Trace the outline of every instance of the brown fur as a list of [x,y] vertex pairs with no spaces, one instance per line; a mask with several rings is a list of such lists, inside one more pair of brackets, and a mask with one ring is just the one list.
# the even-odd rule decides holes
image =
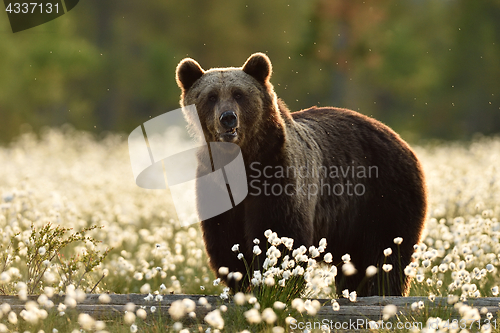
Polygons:
[[[292,113],[277,97],[269,80],[272,72],[271,64],[266,55],[259,53],[251,56],[242,68],[224,68],[205,71],[192,59],[184,59],[177,67],[177,81],[182,90],[181,105],[196,104],[207,142],[220,141],[234,142],[240,146],[245,162],[248,181],[260,180],[260,184],[250,186],[250,194],[236,207],[220,215],[201,222],[205,243],[211,266],[215,271],[223,265],[231,271],[246,272],[243,264],[231,250],[232,244],[240,243],[240,250],[250,263],[252,256],[253,239],[259,238],[264,245],[264,231],[269,229],[295,240],[294,247],[316,245],[324,236],[328,243],[326,251],[333,254],[335,264],[340,264],[342,255],[349,253],[358,273],[350,277],[343,276],[340,268],[336,281],[337,293],[347,288],[351,291],[357,290],[359,296],[376,295],[402,295],[408,292],[409,282],[402,270],[410,263],[414,244],[419,243],[426,213],[426,190],[422,169],[413,151],[395,132],[380,122],[350,110],[329,107],[313,108]],[[285,177],[265,178],[256,168],[257,162],[262,166],[299,168],[308,165],[310,169],[321,166],[335,166],[344,168],[348,166],[377,167],[379,177],[365,178],[346,174],[339,178],[322,174],[316,177]],[[320,195],[310,196],[298,190],[301,186],[346,185],[348,181],[354,184],[362,184],[367,191],[362,195]],[[238,129],[236,138],[225,138],[218,117],[229,109],[238,115]],[[263,191],[263,181],[283,187],[289,185],[296,190],[294,195],[257,195],[258,188]],[[385,262],[394,265],[386,286],[381,286],[381,267]],[[365,269],[370,265],[379,266],[379,274],[363,283]],[[385,259],[383,249],[391,247],[394,253]],[[393,241],[394,237],[403,237],[403,242],[398,248]]]

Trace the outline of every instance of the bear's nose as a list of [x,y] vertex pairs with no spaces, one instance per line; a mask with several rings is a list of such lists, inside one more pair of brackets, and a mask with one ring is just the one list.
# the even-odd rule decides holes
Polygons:
[[226,111],[222,113],[219,119],[221,124],[227,129],[232,129],[236,127],[237,125],[237,116],[235,112],[231,111]]

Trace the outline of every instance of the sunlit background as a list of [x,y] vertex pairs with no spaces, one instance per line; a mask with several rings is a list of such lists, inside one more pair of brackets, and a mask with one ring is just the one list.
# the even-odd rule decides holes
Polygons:
[[500,3],[496,0],[386,0],[368,1],[335,0],[243,1],[239,0],[183,1],[82,0],[71,12],[51,22],[16,34],[12,33],[5,13],[0,13],[0,141],[7,142],[25,129],[21,124],[28,124],[36,131],[45,126],[56,126],[66,123],[91,132],[116,131],[127,133],[145,120],[178,107],[179,91],[174,78],[175,66],[184,56],[194,57],[206,69],[213,67],[241,66],[251,53],[261,51],[269,54],[274,66],[273,83],[279,96],[295,111],[315,105],[346,107],[374,117],[392,127],[410,142],[433,138],[448,139],[469,139],[476,133],[491,134],[500,132]]
[[[500,281],[500,68],[500,0],[288,0],[226,0],[194,1],[82,0],[72,11],[49,23],[13,35],[6,14],[0,11],[0,295],[30,293],[47,295],[73,292],[71,284],[84,293],[205,294],[228,298],[228,292],[210,270],[199,223],[184,228],[167,190],[148,190],[136,186],[130,162],[127,138],[130,132],[145,121],[179,107],[180,92],[175,82],[175,67],[183,57],[193,57],[205,68],[239,66],[254,52],[266,52],[273,62],[274,74],[271,80],[279,96],[294,110],[329,105],[352,109],[385,122],[410,142],[424,168],[429,196],[426,226],[412,262],[403,272],[412,277],[410,296],[426,296],[425,302],[414,302],[405,321],[450,319],[448,310],[429,311],[436,297],[443,296],[460,311],[460,318],[479,320],[479,309],[455,304],[470,298],[498,296]],[[270,332],[271,323],[254,324],[247,315],[252,310],[256,317],[274,307],[279,317],[272,332],[283,332],[287,317],[296,310],[299,289],[289,270],[280,269],[272,285],[258,281],[255,296],[233,313],[219,304],[217,319],[197,318],[205,330],[209,325],[214,329],[225,322],[225,333],[246,330]],[[42,329],[63,332],[78,331],[93,318],[82,324],[75,314],[58,305],[58,314],[46,320],[36,306],[47,307],[41,298],[25,307],[34,314],[18,316],[3,304],[0,308],[0,331],[37,332]],[[334,289],[335,267],[317,265],[310,257],[312,273],[304,274],[305,288],[301,296],[342,298],[343,291]],[[126,318],[98,323],[113,332],[146,332],[175,331],[171,322],[145,323],[138,311],[135,323]],[[81,242],[58,251],[50,246],[64,237],[43,237],[40,229],[58,226],[76,231],[97,226],[86,233],[97,242]],[[172,135],[167,142],[177,148],[185,144],[181,135]],[[482,314],[499,322],[497,307]],[[154,303],[147,303],[147,316],[155,318],[156,313]],[[332,309],[337,312],[346,303],[332,301]],[[286,310],[275,308],[277,299],[287,303]],[[355,291],[349,291],[349,300],[356,299]]]

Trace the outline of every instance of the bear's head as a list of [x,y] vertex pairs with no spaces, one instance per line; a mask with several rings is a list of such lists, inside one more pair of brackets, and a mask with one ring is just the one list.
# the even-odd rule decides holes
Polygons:
[[278,106],[278,101],[272,85],[269,80],[272,72],[272,66],[268,57],[262,53],[255,53],[249,57],[242,67],[214,68],[206,71],[194,60],[190,58],[183,59],[176,68],[176,81],[182,91],[181,100],[181,106],[196,105],[206,142],[228,142],[238,144],[244,152],[250,153],[261,148],[266,144],[266,140],[271,140],[275,143],[283,140],[285,132],[283,115]]

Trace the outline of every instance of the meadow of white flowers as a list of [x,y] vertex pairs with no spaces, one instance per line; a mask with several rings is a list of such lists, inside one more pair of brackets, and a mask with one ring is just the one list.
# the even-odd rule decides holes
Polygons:
[[[48,129],[38,138],[32,133],[26,133],[9,144],[0,147],[0,244],[2,253],[0,265],[0,289],[6,292],[25,293],[31,228],[38,230],[50,222],[76,231],[93,226],[99,226],[86,233],[101,243],[76,242],[62,251],[65,258],[111,250],[104,260],[81,278],[86,267],[74,267],[78,290],[97,293],[154,293],[217,294],[227,298],[227,290],[217,283],[208,267],[200,230],[197,224],[182,228],[175,218],[175,211],[166,190],[147,190],[135,186],[129,159],[126,137],[112,133],[98,141],[90,135],[67,128]],[[469,143],[440,143],[414,148],[424,166],[429,192],[429,214],[422,244],[415,246],[414,261],[403,273],[414,276],[410,294],[429,297],[445,296],[454,304],[470,298],[498,295],[500,255],[500,138],[481,138]],[[253,274],[252,283],[266,285],[277,294],[293,276],[304,276],[309,297],[338,295],[356,301],[356,294],[352,291],[335,291],[333,285],[336,269],[318,265],[314,260],[324,248],[325,243],[309,249],[300,249],[281,254],[275,247],[269,249],[261,244],[261,251],[268,251],[267,270]],[[243,312],[248,325],[264,322],[271,324],[277,320],[275,312],[289,306],[300,312],[316,313],[319,304],[310,301],[290,300],[276,294],[272,302],[262,307],[251,297],[239,294],[234,297],[235,303],[251,304],[253,309]],[[55,257],[41,263],[44,272],[38,290],[50,294],[68,291],[61,272],[61,261]],[[1,307],[0,332],[8,331],[25,317],[13,319],[11,308]],[[214,331],[224,329],[224,308],[209,313],[204,322]],[[287,245],[291,241],[269,231],[270,243]],[[38,255],[45,255],[49,246],[49,241],[38,248]],[[385,267],[378,271],[374,268],[365,274],[382,274],[391,267]],[[125,320],[131,331],[138,329],[133,320]],[[354,269],[345,256],[343,270]],[[13,236],[17,241],[18,251],[14,251],[11,241]],[[271,332],[282,332],[283,327],[277,326]],[[338,302],[332,301],[333,310],[338,310]],[[278,262],[277,257],[286,258],[287,263]],[[419,311],[419,304],[413,304],[412,309]],[[307,263],[307,267],[294,264],[300,262]],[[93,322],[92,330],[98,330]]]

